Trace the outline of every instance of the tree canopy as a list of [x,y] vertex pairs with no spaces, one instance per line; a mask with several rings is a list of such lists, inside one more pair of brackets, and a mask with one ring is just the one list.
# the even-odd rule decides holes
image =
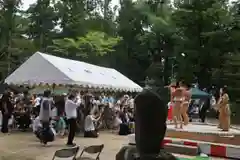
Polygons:
[[[120,0],[118,5],[114,6],[111,0],[60,0],[56,1],[46,0],[38,0],[26,10],[21,10],[21,6],[24,1],[18,0],[1,0],[0,3],[0,69],[1,77],[4,78],[36,51],[40,51],[59,56],[115,68],[136,82],[141,84],[147,76],[152,77],[158,81],[160,85],[165,85],[174,79],[183,79],[190,83],[198,83],[201,88],[208,88],[214,85],[219,87],[223,85],[228,85],[231,93],[236,95],[240,87],[240,83],[236,80],[240,78],[238,71],[240,63],[240,1],[216,0],[139,0],[134,1],[128,0]],[[239,97],[233,96],[235,100]]]

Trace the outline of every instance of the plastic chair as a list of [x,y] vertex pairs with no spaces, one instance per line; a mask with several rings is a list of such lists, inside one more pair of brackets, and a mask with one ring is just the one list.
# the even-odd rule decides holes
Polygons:
[[101,159],[99,157],[104,147],[104,144],[101,145],[94,145],[86,147],[83,149],[79,157],[79,159],[81,159],[84,152],[86,152],[90,154],[97,154],[96,158],[94,159],[99,160]]
[[55,158],[72,158],[72,160],[76,160],[76,157],[79,150],[79,146],[75,146],[77,147],[63,149],[57,150],[54,155],[52,159],[53,160],[55,160]]

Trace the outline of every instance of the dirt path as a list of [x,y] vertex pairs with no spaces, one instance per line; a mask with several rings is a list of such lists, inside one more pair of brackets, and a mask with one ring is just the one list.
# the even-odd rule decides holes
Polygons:
[[[8,156],[21,158],[22,157],[26,158],[31,157],[29,158],[34,157],[34,159],[40,160],[49,159],[52,157],[54,152],[58,149],[65,148],[66,138],[65,139],[61,139],[59,138],[45,147],[42,146],[34,136],[33,134],[29,133],[14,133],[10,135],[5,135],[0,134],[0,150],[1,156],[0,154],[0,159],[4,159],[4,157]],[[96,144],[104,144],[105,146],[103,151],[101,155],[101,158],[107,160],[111,160],[115,159],[115,155],[119,150],[124,143],[125,142],[127,142],[127,137],[125,137],[114,135],[110,133],[102,133],[99,138],[95,139],[86,138],[80,137],[76,137],[75,142],[82,148],[85,146]]]
[[[15,159],[22,160],[47,160],[51,159],[55,151],[62,148],[65,148],[66,138],[63,139],[59,138],[45,147],[43,147],[32,133],[13,133],[10,135],[4,135],[0,134],[0,160],[17,160]],[[101,159],[108,160],[114,160],[116,154],[122,146],[127,143],[127,136],[119,136],[108,132],[100,133],[100,137],[96,139],[84,138],[79,136],[75,138],[75,142],[79,145],[81,149],[86,146],[97,144],[104,144],[105,146],[103,151],[101,155]],[[191,156],[177,155],[180,157],[191,158]],[[86,155],[87,157],[92,156]]]

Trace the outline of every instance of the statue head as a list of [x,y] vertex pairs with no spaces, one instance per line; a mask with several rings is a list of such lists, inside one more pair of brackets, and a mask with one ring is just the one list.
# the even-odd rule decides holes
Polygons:
[[146,77],[145,82],[144,80],[145,86],[144,88],[147,89],[152,89],[156,88],[155,84],[155,80],[153,79],[148,78],[150,77]]
[[160,145],[164,138],[166,129],[166,115],[167,117],[166,107],[163,102],[161,98],[157,93],[152,90],[150,90],[147,88],[137,95],[135,99],[135,127],[136,125],[135,132],[135,136],[137,148],[140,155],[158,154],[160,152],[161,146],[162,145]]

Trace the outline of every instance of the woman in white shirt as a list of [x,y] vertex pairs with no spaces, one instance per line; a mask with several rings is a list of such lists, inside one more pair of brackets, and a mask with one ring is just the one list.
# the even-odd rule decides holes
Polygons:
[[96,124],[101,118],[101,114],[97,119],[97,112],[94,112],[94,114],[90,114],[90,111],[87,112],[89,112],[85,119],[84,124],[84,137],[96,138],[98,137],[98,133],[96,129]]

